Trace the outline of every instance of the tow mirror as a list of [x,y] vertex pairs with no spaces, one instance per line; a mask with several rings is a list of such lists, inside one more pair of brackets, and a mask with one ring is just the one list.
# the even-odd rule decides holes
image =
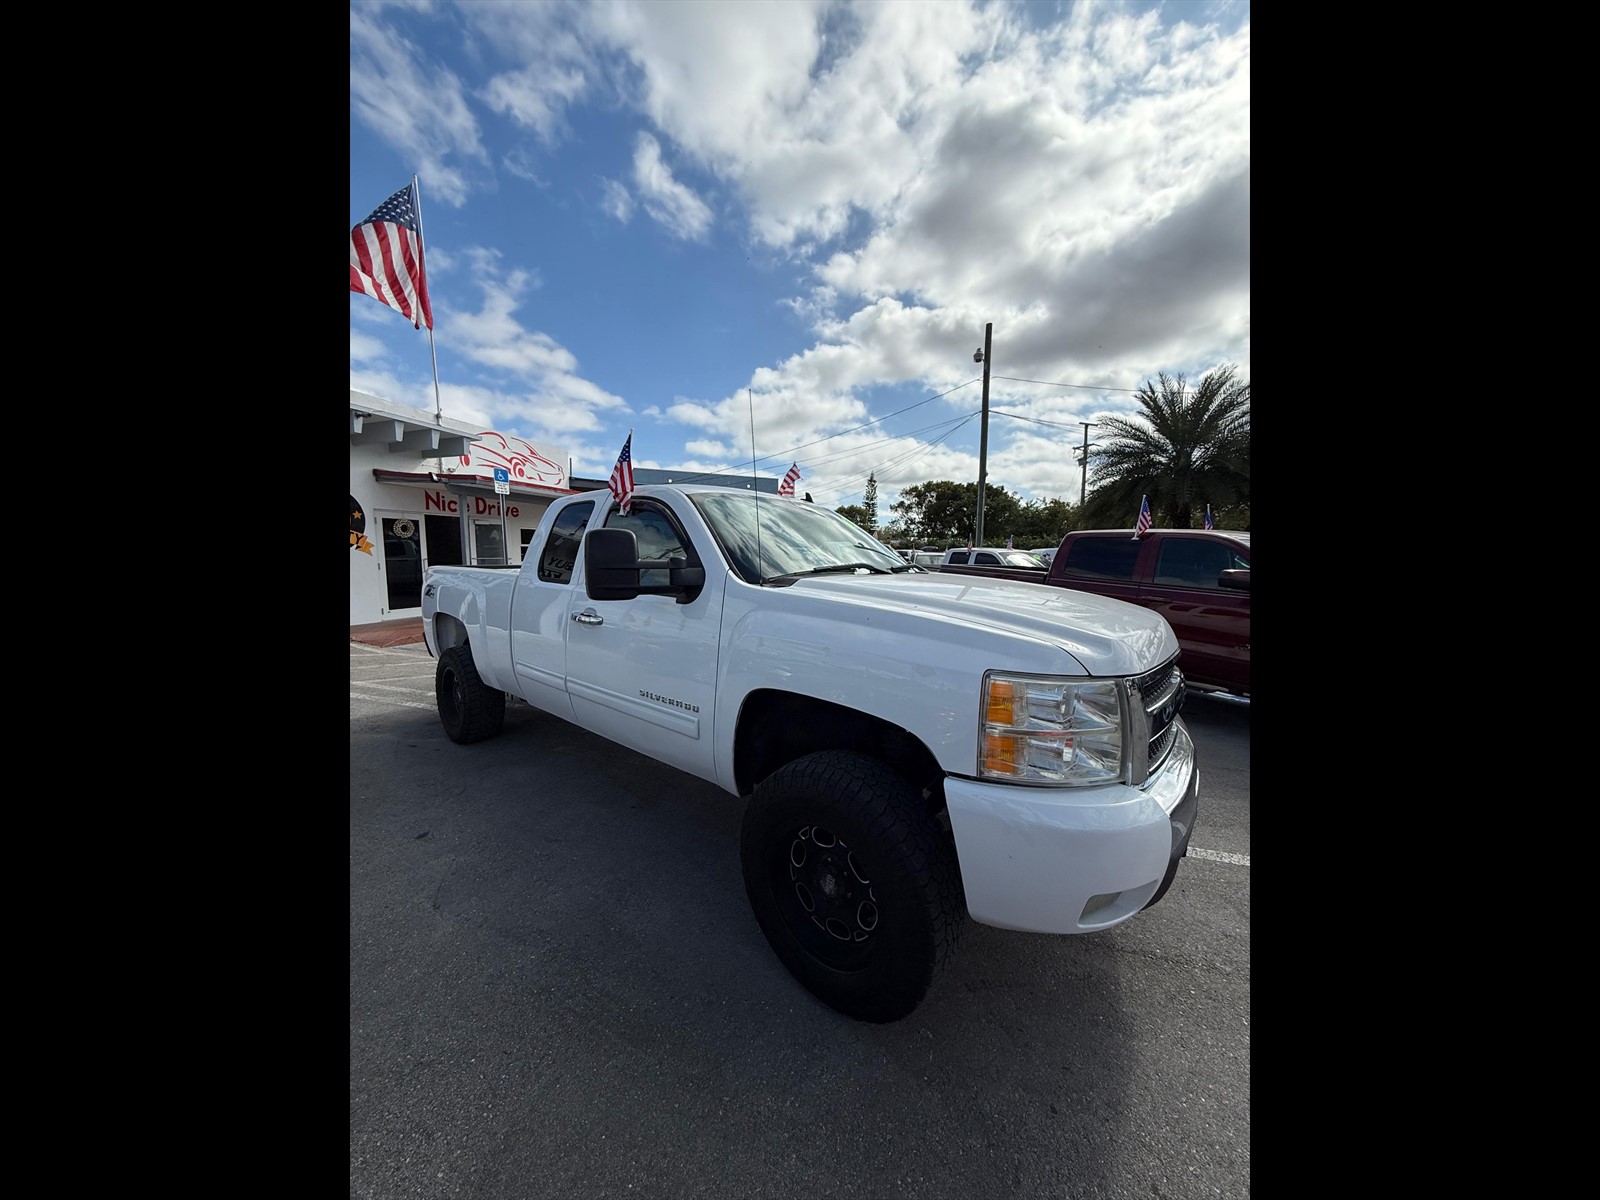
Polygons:
[[[637,556],[637,536],[631,529],[598,529],[587,532],[584,544],[585,586],[588,597],[593,600],[625,600],[648,594],[677,595],[680,603],[688,603],[705,583],[705,568],[680,557],[657,560],[640,560]],[[640,572],[645,570],[667,570],[670,583],[664,585],[640,586]]]

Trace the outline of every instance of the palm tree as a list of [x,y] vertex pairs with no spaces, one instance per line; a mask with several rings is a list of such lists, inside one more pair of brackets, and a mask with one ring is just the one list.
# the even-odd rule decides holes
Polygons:
[[1193,528],[1208,502],[1214,512],[1249,506],[1250,454],[1250,383],[1236,380],[1236,368],[1230,365],[1210,371],[1191,394],[1183,378],[1159,373],[1155,386],[1147,381],[1136,397],[1143,413],[1132,417],[1102,417],[1099,421],[1105,436],[1099,448],[1090,452],[1096,483],[1088,497],[1080,527],[1133,527],[1142,495],[1148,497],[1156,526]]

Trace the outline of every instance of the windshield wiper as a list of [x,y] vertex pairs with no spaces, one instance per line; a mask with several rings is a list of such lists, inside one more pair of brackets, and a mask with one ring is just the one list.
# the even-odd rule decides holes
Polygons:
[[764,578],[761,583],[765,584],[779,580],[792,580],[800,577],[857,570],[865,570],[875,573],[891,573],[893,569],[865,562],[855,562],[826,565],[798,571],[788,572]]

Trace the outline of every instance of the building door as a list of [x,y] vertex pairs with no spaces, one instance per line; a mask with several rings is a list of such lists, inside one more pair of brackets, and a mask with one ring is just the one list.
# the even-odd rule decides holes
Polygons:
[[381,518],[384,553],[383,567],[387,592],[387,613],[392,617],[397,611],[420,610],[423,575],[423,558],[420,526],[422,518],[418,515],[386,516]]

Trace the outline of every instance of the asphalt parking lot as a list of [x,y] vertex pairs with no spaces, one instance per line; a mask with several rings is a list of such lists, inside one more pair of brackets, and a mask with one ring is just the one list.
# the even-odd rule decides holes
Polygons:
[[1193,694],[1183,710],[1197,747],[1203,793],[1189,855],[1164,901],[1113,931],[1067,939],[1020,934],[969,923],[959,954],[917,1011],[889,1026],[853,1022],[812,999],[775,959],[749,910],[737,864],[741,802],[716,788],[515,702],[498,737],[466,747],[448,741],[433,710],[433,662],[422,645],[381,648],[351,644],[350,1189],[351,1197],[1127,1197],[1248,1197],[1250,1190],[1250,703]]

